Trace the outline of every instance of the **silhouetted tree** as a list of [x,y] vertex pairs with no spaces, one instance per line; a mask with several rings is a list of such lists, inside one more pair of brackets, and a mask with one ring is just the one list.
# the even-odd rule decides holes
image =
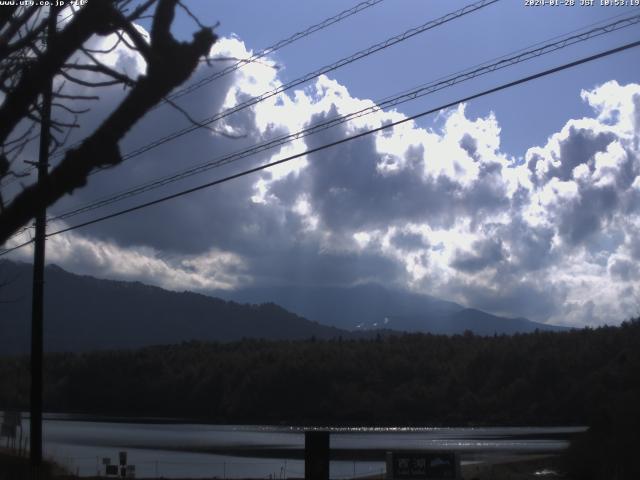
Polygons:
[[[14,163],[33,136],[34,128],[40,121],[42,113],[41,95],[53,77],[61,76],[65,81],[92,88],[121,84],[129,89],[125,97],[100,125],[77,145],[67,151],[62,159],[52,169],[46,182],[26,187],[5,206],[0,196],[0,245],[33,217],[36,212],[86,184],[89,173],[96,169],[114,166],[122,161],[118,143],[136,122],[192,74],[202,57],[207,55],[216,37],[211,28],[201,27],[190,42],[181,42],[172,37],[171,28],[177,7],[187,8],[177,0],[147,0],[140,2],[129,0],[91,0],[75,10],[69,20],[54,34],[51,42],[45,42],[48,10],[37,6],[2,6],[0,14],[0,180],[21,174]],[[101,62],[97,57],[100,52],[91,50],[85,45],[94,36],[114,35],[123,43],[143,56],[148,65],[145,74],[133,79]],[[81,113],[63,102],[96,99],[95,95],[67,95],[59,90],[54,92],[54,104],[74,115]],[[150,14],[152,18],[149,40],[142,35],[134,22]],[[77,122],[56,120],[51,125],[60,136],[66,129],[75,127]],[[104,77],[101,81],[87,82],[80,78],[79,72],[94,72]],[[64,138],[53,135],[51,149],[64,144]],[[79,56],[83,61],[74,61]]]

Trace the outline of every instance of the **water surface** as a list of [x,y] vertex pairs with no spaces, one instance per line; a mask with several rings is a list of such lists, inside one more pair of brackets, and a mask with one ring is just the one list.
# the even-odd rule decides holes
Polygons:
[[[220,425],[150,421],[139,423],[127,421],[116,422],[76,416],[45,415],[43,430],[45,455],[68,467],[72,472],[87,476],[104,473],[102,458],[110,458],[113,464],[118,462],[118,452],[127,451],[128,463],[136,465],[136,477],[195,478],[283,478],[304,476],[303,450],[304,446],[304,427]],[[557,453],[568,447],[568,439],[571,434],[586,430],[581,427],[405,428],[331,428],[331,448],[339,454],[340,461],[331,461],[331,478],[345,478],[384,473],[384,452],[392,450],[452,450],[460,452],[464,462],[493,455],[524,455],[538,453]],[[28,419],[23,427],[28,433]]]

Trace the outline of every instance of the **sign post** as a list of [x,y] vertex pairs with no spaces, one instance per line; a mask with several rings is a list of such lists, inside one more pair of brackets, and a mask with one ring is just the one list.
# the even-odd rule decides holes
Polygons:
[[22,430],[22,423],[21,412],[15,411],[4,411],[3,416],[3,420],[0,429],[0,436],[7,437],[7,446],[10,442],[13,448],[15,448],[16,439],[17,433],[17,429],[19,426]]
[[305,480],[329,480],[329,464],[330,460],[329,431],[305,431]]
[[421,451],[401,451],[397,452],[388,452],[386,460],[387,466],[387,480],[439,480],[452,479],[456,480],[461,479],[460,459],[458,454],[454,452],[441,451],[433,451],[429,452]]

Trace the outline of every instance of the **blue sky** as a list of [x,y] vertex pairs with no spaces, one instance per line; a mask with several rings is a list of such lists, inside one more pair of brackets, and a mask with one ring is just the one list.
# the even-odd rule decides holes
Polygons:
[[[139,280],[178,290],[210,291],[248,286],[347,285],[370,282],[432,295],[497,314],[575,326],[618,323],[640,312],[640,65],[636,49],[439,112],[403,126],[301,158],[283,166],[139,212],[49,239],[48,259],[76,272],[104,277]],[[50,209],[53,216],[112,193],[300,129],[312,123],[374,105],[377,100],[588,25],[640,13],[640,8],[600,7],[524,7],[524,1],[502,0],[228,117],[210,130],[201,130],[131,160],[119,167],[92,177],[88,186]],[[387,0],[265,57],[178,101],[193,117],[201,120],[406,30],[465,6],[467,2],[444,0]],[[53,222],[51,228],[58,228],[307,150],[530,74],[639,39],[636,25],[399,106],[346,124],[65,222]],[[356,4],[344,1],[301,1],[247,2],[194,0],[186,3],[203,24],[220,24],[211,67],[204,64],[191,81],[201,79],[255,52]],[[124,153],[189,124],[182,115],[165,105],[149,114],[122,143]],[[122,88],[107,89],[99,104],[82,121],[86,133],[123,97]],[[144,63],[131,52],[119,48],[105,60],[131,74],[144,72]],[[197,27],[187,15],[178,16],[174,33],[186,39]],[[107,46],[111,39],[93,39],[94,45]],[[28,259],[27,248],[14,256]]]
[[[620,15],[624,17],[638,12],[638,7],[524,7],[524,0],[502,1],[332,73],[331,77],[348,87],[351,94],[360,98],[378,99],[566,33]],[[494,110],[504,128],[503,146],[517,156],[534,143],[542,142],[569,118],[582,115],[588,110],[578,96],[580,89],[593,87],[614,78],[621,83],[636,82],[640,75],[637,52],[631,51],[611,58],[476,101],[469,105],[469,115],[482,115]],[[439,0],[386,0],[377,5],[279,51],[274,58],[284,66],[283,79],[292,79],[432,19],[437,18],[473,2]],[[254,50],[260,49],[352,6],[359,2],[331,1],[311,1],[243,2],[241,9],[235,1],[208,2],[197,0],[190,3],[193,12],[208,24],[221,23],[217,31],[222,36],[236,35]],[[478,85],[490,85],[519,77],[518,73],[533,72],[587,54],[637,39],[638,29],[633,27],[530,63],[525,67],[490,76],[486,82],[469,84],[463,88],[448,91],[439,98],[446,101],[479,90]],[[427,99],[401,107],[409,115],[426,107],[438,106],[437,102]],[[184,18],[180,28],[189,31],[193,26]]]

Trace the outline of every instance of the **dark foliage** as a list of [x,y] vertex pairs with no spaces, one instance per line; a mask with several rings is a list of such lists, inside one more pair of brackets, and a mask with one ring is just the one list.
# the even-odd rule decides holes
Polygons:
[[[587,424],[602,437],[610,430],[634,424],[637,433],[640,390],[640,321],[636,320],[612,327],[566,332],[543,332],[511,336],[479,337],[469,334],[450,337],[418,334],[381,338],[371,341],[340,340],[276,341],[247,340],[228,344],[190,342],[179,345],[151,347],[133,351],[116,351],[81,354],[49,354],[45,361],[45,410],[120,415],[190,417],[208,421],[241,423],[457,425],[472,424],[500,425]],[[28,359],[6,356],[0,360],[0,406],[27,407]]]
[[[194,342],[140,349],[78,354],[49,354],[45,360],[45,409],[49,411],[136,416],[186,417],[202,421],[240,423],[408,425],[589,425],[589,431],[574,438],[563,464],[573,479],[617,479],[640,478],[634,455],[640,445],[640,318],[618,326],[562,332],[541,332],[510,336],[479,337],[469,333],[452,337],[418,334],[382,337],[372,340],[243,341],[223,344]],[[0,408],[26,408],[28,403],[28,357],[0,357]]]
[[[152,108],[159,103],[176,87],[186,81],[217,39],[211,28],[200,28],[189,42],[180,42],[173,37],[171,30],[179,0],[146,0],[142,2],[127,0],[91,0],[76,10],[67,23],[58,22],[59,9],[52,10],[50,35],[44,37],[50,12],[37,6],[8,6],[0,9],[0,93],[0,179],[25,176],[16,170],[23,150],[35,138],[32,129],[41,123],[50,127],[55,132],[45,147],[52,151],[66,143],[64,138],[60,138],[66,129],[79,127],[76,116],[86,111],[63,101],[96,99],[96,89],[121,84],[129,89],[123,99],[93,132],[84,137],[80,143],[66,151],[61,159],[52,167],[46,180],[26,186],[5,205],[0,189],[0,244],[4,243],[41,210],[53,204],[62,197],[85,185],[91,172],[119,164],[123,160],[118,144],[131,128]],[[100,62],[95,56],[101,51],[89,49],[85,44],[92,36],[115,35],[132,50],[138,51],[147,63],[146,73],[134,79]],[[54,77],[90,89],[91,95],[81,95],[64,89],[65,82],[54,91],[52,108],[62,106],[63,115],[71,113],[74,119],[64,121],[54,115],[50,123],[43,114],[45,107],[39,99],[48,89]],[[148,42],[133,24],[145,15],[152,15]],[[83,72],[96,72],[99,79],[88,82],[77,77]],[[73,54],[83,54],[83,61],[76,60]],[[129,41],[122,39],[125,33]]]

